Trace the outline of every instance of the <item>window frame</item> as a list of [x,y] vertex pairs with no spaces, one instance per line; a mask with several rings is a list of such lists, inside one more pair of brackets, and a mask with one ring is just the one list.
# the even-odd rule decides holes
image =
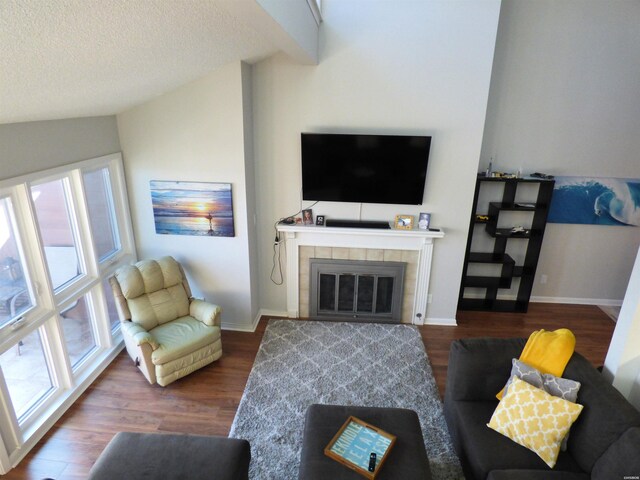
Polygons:
[[[0,327],[0,353],[7,351],[32,332],[39,330],[44,354],[54,388],[45,395],[20,420],[16,416],[3,375],[0,370],[0,400],[5,406],[0,412],[0,474],[5,473],[17,464],[92,382],[111,362],[124,346],[119,326],[112,328],[103,282],[121,266],[135,262],[136,256],[122,158],[120,152],[10,179],[0,180],[0,198],[9,198],[11,203],[11,219],[24,268],[24,274],[32,300],[33,306],[21,315],[19,325],[12,325],[13,320]],[[69,214],[81,274],[55,291],[48,273],[48,266],[30,187],[63,179],[66,207]],[[116,231],[119,248],[101,260],[98,258],[96,244],[93,235],[83,174],[105,169],[107,173],[108,184],[107,200]],[[82,297],[86,300],[89,319],[96,345],[72,367],[64,336],[61,313]]]

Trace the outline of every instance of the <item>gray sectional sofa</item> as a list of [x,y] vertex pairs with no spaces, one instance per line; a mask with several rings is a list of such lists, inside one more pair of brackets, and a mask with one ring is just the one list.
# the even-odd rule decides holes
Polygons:
[[498,403],[495,395],[504,385],[510,375],[512,358],[518,358],[526,342],[522,339],[477,338],[453,341],[451,346],[444,406],[445,417],[454,445],[462,463],[467,479],[486,480],[584,480],[588,479],[607,480],[640,477],[640,414],[617,390],[604,380],[601,374],[580,354],[574,353],[565,370],[563,377],[581,382],[577,403],[584,405],[584,409],[571,429],[567,451],[560,453],[556,466],[552,470],[534,453],[486,426]]

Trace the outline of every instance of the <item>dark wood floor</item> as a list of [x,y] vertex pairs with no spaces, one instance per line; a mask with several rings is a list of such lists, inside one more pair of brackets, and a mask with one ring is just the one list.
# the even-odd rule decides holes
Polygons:
[[[59,480],[84,479],[95,460],[115,433],[121,431],[190,433],[197,434],[227,435],[241,397],[268,319],[263,318],[255,333],[223,331],[222,338],[225,354],[219,361],[164,388],[149,384],[132,364],[126,352],[122,352],[96,381],[65,414],[19,465],[3,477],[7,479],[40,479],[50,477]],[[423,326],[421,332],[441,395],[444,393],[449,344],[453,339],[484,336],[501,337],[526,337],[534,330],[542,328],[549,330],[565,327],[571,329],[577,337],[576,349],[597,366],[603,363],[615,325],[599,308],[590,306],[532,304],[528,314],[509,314],[458,312],[458,327]]]

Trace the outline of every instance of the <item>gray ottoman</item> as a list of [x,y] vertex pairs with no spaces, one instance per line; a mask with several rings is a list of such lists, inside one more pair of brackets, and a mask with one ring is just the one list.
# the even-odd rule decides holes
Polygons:
[[299,480],[339,480],[344,479],[361,480],[363,477],[325,455],[324,449],[350,415],[376,426],[398,438],[395,444],[376,479],[431,480],[431,475],[428,459],[424,446],[424,441],[417,414],[410,409],[323,405],[314,404],[307,409],[299,475]]
[[121,432],[114,436],[91,469],[89,480],[104,480],[125,479],[129,480],[148,479],[175,479],[194,480],[201,479],[232,480],[247,480],[250,460],[250,445],[246,440],[234,439],[224,437],[168,434],[148,434]]

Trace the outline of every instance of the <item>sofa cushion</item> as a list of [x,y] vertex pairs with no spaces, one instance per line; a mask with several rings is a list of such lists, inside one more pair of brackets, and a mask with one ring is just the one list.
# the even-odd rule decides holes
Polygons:
[[220,337],[220,327],[216,327],[208,326],[190,316],[184,316],[172,322],[161,325],[155,328],[150,332],[155,338],[160,347],[153,351],[151,359],[154,365],[161,365],[174,360],[185,356],[199,349],[216,342]]
[[511,376],[504,388],[503,394],[506,395],[510,386],[514,376],[522,380],[535,387],[539,388],[552,395],[574,403],[576,402],[581,383],[580,382],[555,376],[550,374],[544,374],[534,368],[519,360],[514,358],[512,364]]
[[586,473],[582,473],[559,471],[525,470],[494,470],[488,475],[487,480],[590,480],[590,476]]
[[512,358],[519,356],[525,344],[525,339],[475,338],[471,339],[463,339],[452,342],[449,357],[447,381],[445,395],[453,400],[478,400],[495,401],[495,394],[502,389],[510,376]]
[[591,474],[592,480],[601,480],[633,478],[640,476],[640,428],[634,427],[627,430],[618,440],[614,442],[598,460],[595,464]]
[[602,376],[585,358],[578,353],[574,353],[564,372],[563,377],[582,382],[578,401],[585,406],[582,413],[571,429],[571,438],[568,445],[568,451],[584,471],[590,472],[596,462],[607,450],[629,427],[640,427],[640,413],[613,387]]
[[535,387],[514,376],[508,394],[503,397],[490,420],[488,426],[538,454],[550,468],[554,467],[559,453],[562,440],[565,436],[583,408],[582,406],[551,395],[543,390]]
[[[468,401],[449,402],[448,407],[448,425],[456,430],[451,435],[457,438],[456,447],[465,469],[465,474],[470,478],[485,480],[492,470],[512,469],[541,470],[548,474],[549,468],[536,454],[486,426],[490,419],[498,403],[493,392],[493,401]],[[583,472],[567,452],[562,452],[558,455],[554,471]]]
[[[514,376],[516,376],[533,386],[539,388],[552,395],[574,403],[576,402],[580,386],[580,382],[555,376],[550,374],[543,374],[536,369],[519,360],[514,358],[512,364],[511,376],[504,388],[503,395],[507,395],[510,386]],[[569,432],[562,441],[561,450],[566,451],[569,434]]]

